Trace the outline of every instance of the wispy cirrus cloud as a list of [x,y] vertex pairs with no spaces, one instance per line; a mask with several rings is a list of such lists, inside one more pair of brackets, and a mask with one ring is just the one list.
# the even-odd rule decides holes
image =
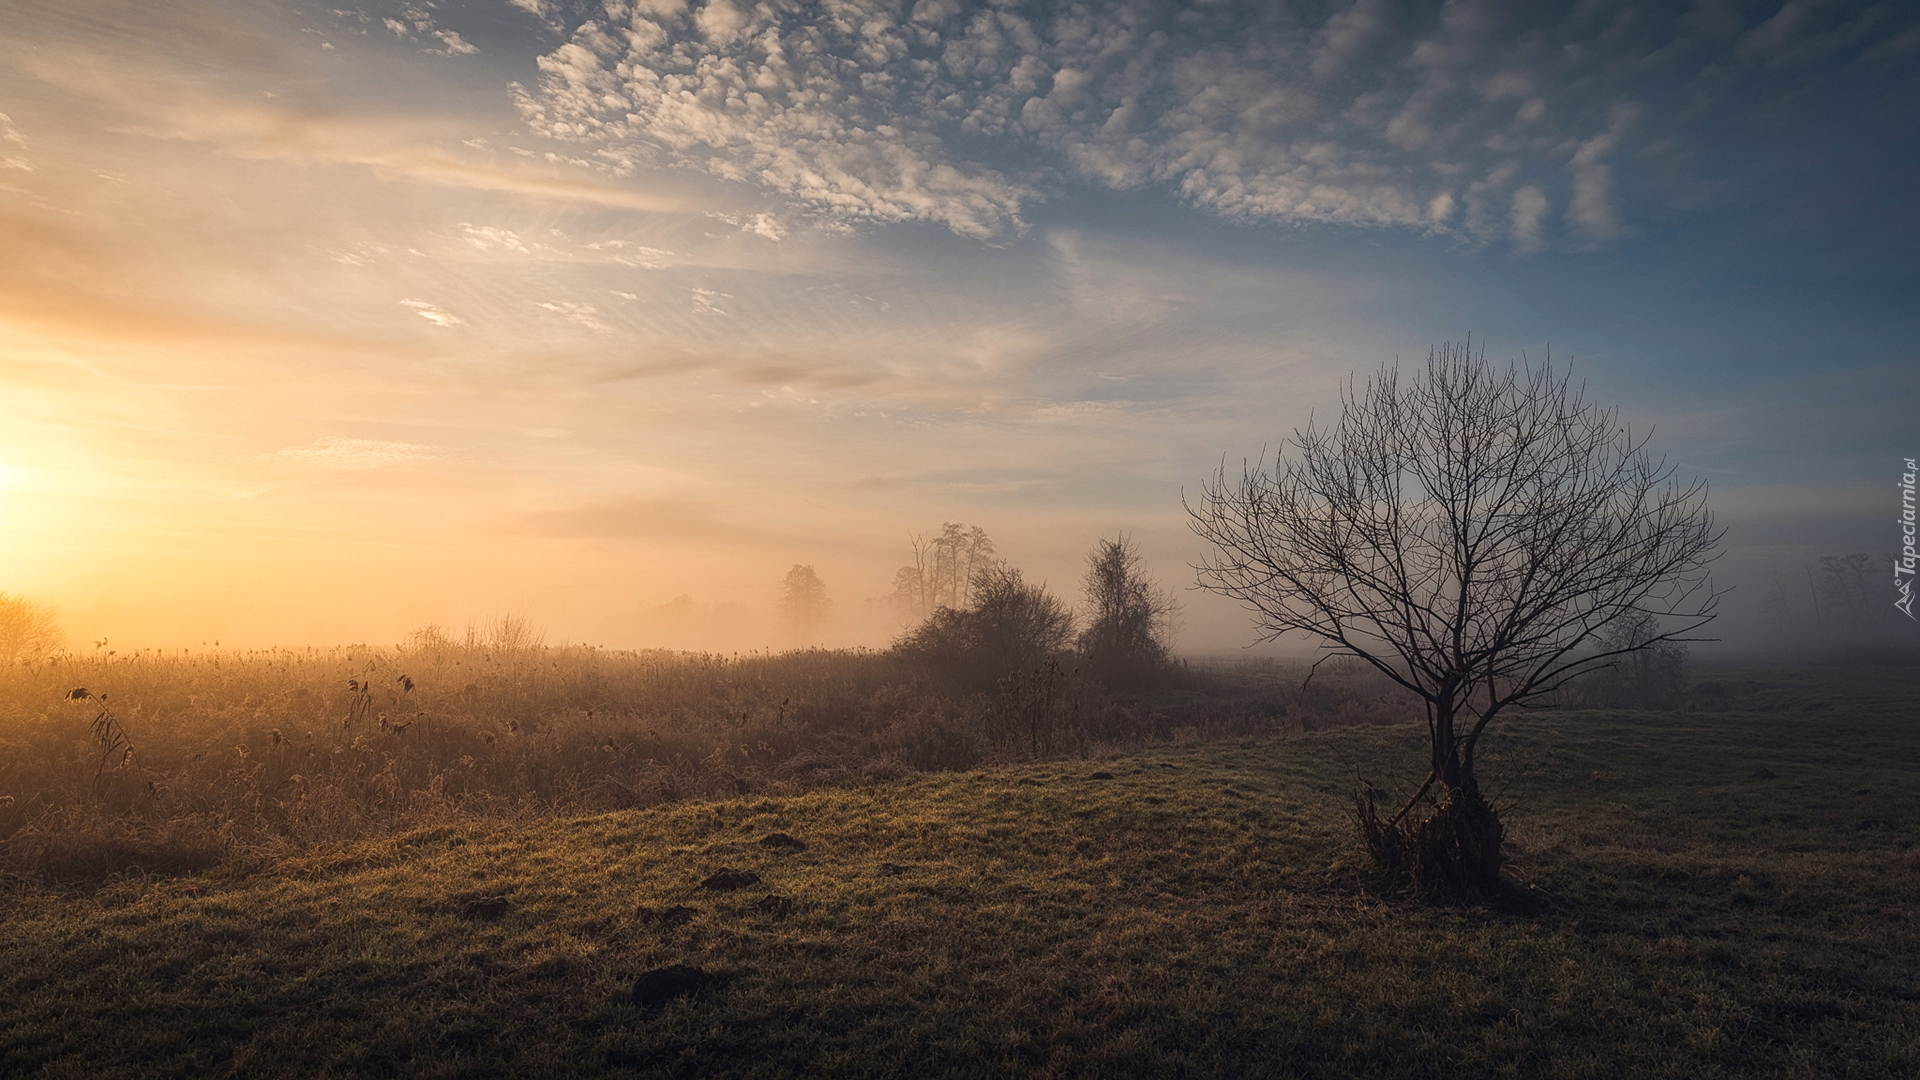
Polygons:
[[[507,146],[504,154],[485,138],[459,138],[459,121],[444,118],[370,115],[363,111],[290,102],[271,95],[244,95],[151,51],[119,56],[81,51],[65,41],[45,47],[7,52],[4,57],[24,74],[107,108],[115,130],[162,139],[207,145],[240,160],[360,166],[383,178],[567,204],[661,213],[698,212],[706,208],[678,193],[642,189],[618,176],[618,165]],[[25,146],[9,120],[0,130],[0,143]]]
[[[7,143],[25,150],[28,144],[26,138],[20,133],[9,116],[5,112],[0,112],[0,143]],[[23,159],[7,156],[0,156],[0,167],[33,172],[33,166]]]

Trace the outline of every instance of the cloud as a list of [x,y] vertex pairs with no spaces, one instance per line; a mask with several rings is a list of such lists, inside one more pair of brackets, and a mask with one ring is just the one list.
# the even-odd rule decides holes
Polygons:
[[459,157],[405,132],[364,123],[344,115],[246,104],[203,101],[194,106],[167,107],[164,114],[139,130],[151,135],[212,143],[240,158],[355,164],[370,167],[378,173],[445,186],[653,212],[684,212],[691,208],[679,198],[596,182],[585,177],[575,180],[542,172],[500,167]]
[[1612,199],[1612,176],[1605,159],[1619,143],[1636,116],[1636,110],[1627,104],[1614,108],[1612,120],[1607,131],[1581,143],[1568,166],[1573,176],[1573,191],[1567,218],[1578,230],[1593,238],[1604,239],[1613,236],[1619,229],[1618,217]]
[[[457,188],[647,212],[696,212],[701,208],[678,196],[639,189],[617,182],[628,170],[621,160],[584,161],[511,149],[529,160],[524,167],[493,162],[484,140],[454,139],[451,123],[434,124],[298,105],[275,99],[237,98],[208,85],[195,74],[153,64],[145,55],[116,65],[88,54],[50,49],[27,57],[30,75],[100,101],[122,114],[113,125],[118,130],[159,138],[204,143],[241,159],[359,165],[381,176]],[[463,144],[481,154],[456,153],[443,148],[441,142]],[[566,165],[577,173],[570,178],[553,165]],[[0,141],[8,141],[10,123],[0,129]]]
[[[0,111],[0,143],[10,143],[23,149],[28,145],[26,138],[20,133],[6,113]],[[8,156],[0,156],[0,169],[9,169],[32,172],[35,168],[24,159]]]
[[589,329],[597,331],[605,331],[611,328],[599,319],[599,309],[590,303],[564,301],[538,302],[538,307],[567,319]]
[[413,461],[442,457],[444,452],[440,448],[418,444],[354,438],[329,437],[318,439],[307,445],[280,450],[270,455],[272,460],[318,471],[351,471],[381,468]]
[[1021,226],[1018,206],[1029,190],[997,170],[955,158],[925,124],[911,116],[895,61],[907,57],[906,29],[882,7],[847,9],[821,20],[796,5],[759,5],[749,10],[712,0],[696,10],[654,16],[636,12],[623,20],[626,4],[608,5],[604,20],[581,24],[567,43],[539,59],[539,90],[520,94],[522,112],[535,130],[552,138],[595,141],[638,159],[658,156],[729,179],[759,183],[817,208],[827,216],[850,220],[938,222],[960,234],[987,237]]
[[430,14],[421,8],[409,5],[401,13],[401,18],[383,17],[382,24],[398,38],[419,40],[430,39],[442,43],[440,48],[429,48],[423,51],[446,56],[474,55],[478,53],[478,48],[467,42],[456,32],[438,27]]
[[411,309],[422,318],[440,327],[450,327],[463,322],[458,317],[441,309],[427,301],[415,299],[402,299],[398,303]]
[[463,222],[461,226],[466,242],[484,252],[504,251],[522,254],[531,254],[531,250],[515,232],[490,226],[477,226]]
[[1541,226],[1549,206],[1547,198],[1537,187],[1529,186],[1519,189],[1513,196],[1510,214],[1512,233],[1517,251],[1525,255],[1536,252],[1542,247]]
[[[1609,5],[1519,5],[1492,0],[1455,0],[1429,19],[1384,0],[1354,0],[1312,17],[1275,5],[1194,5],[1158,0],[1089,5],[874,0],[652,3],[604,0],[540,61],[537,87],[517,90],[523,116],[541,135],[596,145],[604,157],[690,168],[778,192],[830,223],[934,221],[962,235],[990,237],[1022,228],[1022,207],[1074,178],[1116,188],[1156,186],[1230,219],[1408,228],[1488,240],[1513,235],[1514,219],[1490,210],[1519,185],[1566,209],[1565,225],[1590,240],[1619,232],[1614,158],[1625,143],[1640,97],[1683,85],[1702,102],[1704,73],[1727,62],[1726,28],[1679,11],[1605,13]],[[1811,17],[1797,0],[1746,36],[1742,55],[1773,58]],[[1548,244],[1551,221],[1537,220],[1523,243]]]
[[787,230],[773,214],[759,213],[752,215],[739,224],[742,230],[776,242],[782,240],[787,234]]

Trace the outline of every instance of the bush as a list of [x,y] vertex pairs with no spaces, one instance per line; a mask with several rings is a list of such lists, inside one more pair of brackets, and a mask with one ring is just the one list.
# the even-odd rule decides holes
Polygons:
[[944,606],[897,642],[893,651],[937,685],[961,692],[991,692],[1007,674],[1037,667],[1066,649],[1074,628],[1073,613],[1041,584],[1026,584],[1017,568],[994,566],[976,573],[971,586],[973,606],[963,611]]
[[1089,556],[1085,586],[1090,622],[1076,642],[1087,673],[1110,687],[1135,689],[1151,686],[1171,670],[1168,643],[1176,605],[1146,574],[1136,547],[1125,537],[1099,541]]

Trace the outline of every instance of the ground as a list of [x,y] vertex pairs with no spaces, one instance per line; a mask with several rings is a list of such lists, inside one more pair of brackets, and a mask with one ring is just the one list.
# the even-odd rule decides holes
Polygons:
[[[1920,1076],[1920,740],[1912,675],[1866,670],[1852,675],[1728,678],[1719,712],[1536,712],[1506,724],[1484,769],[1510,823],[1513,895],[1489,907],[1419,908],[1369,891],[1347,811],[1355,775],[1418,780],[1420,728],[1369,727],[1153,750],[1132,756],[876,781],[782,798],[752,797],[525,823],[451,826],[172,877],[124,877],[102,885],[13,887],[0,926],[0,1073],[51,1077],[178,1076],[1466,1076]],[[678,963],[714,976],[697,992],[636,1004],[633,989],[645,973]],[[724,868],[759,879],[727,890],[702,885]]]

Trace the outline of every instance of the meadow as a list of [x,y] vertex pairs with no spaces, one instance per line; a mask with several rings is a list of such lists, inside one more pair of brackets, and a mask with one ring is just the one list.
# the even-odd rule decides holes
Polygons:
[[[1021,700],[948,700],[919,692],[878,654],[810,654],[739,658],[443,651],[420,650],[88,659],[13,673],[5,727],[9,814],[11,876],[0,938],[0,1072],[42,1076],[1672,1076],[1908,1076],[1920,1072],[1920,818],[1919,678],[1908,668],[1703,670],[1671,712],[1547,709],[1505,722],[1486,768],[1510,824],[1510,895],[1489,906],[1417,907],[1372,890],[1349,815],[1354,777],[1416,777],[1425,730],[1362,679],[1319,681],[1303,695],[1277,671],[1202,672],[1148,700],[1067,697],[1040,740]],[[95,732],[99,702],[60,695],[108,683],[132,757]]]
[[404,646],[289,650],[62,654],[0,669],[0,876],[40,882],[87,882],[117,874],[201,871],[235,856],[285,854],[309,847],[480,820],[512,821],[752,794],[785,795],[852,780],[1059,757],[1098,755],[1158,743],[1262,734],[1303,723],[1381,722],[1404,713],[1404,704],[1355,673],[1321,678],[1302,691],[1298,673],[1253,662],[1192,677],[1176,671],[1153,692],[1116,698],[1067,669],[1030,672],[987,694],[943,692],[926,686],[912,666],[886,652],[809,650],[731,656],[539,646],[517,638],[510,623],[490,640],[457,642],[430,630]]

